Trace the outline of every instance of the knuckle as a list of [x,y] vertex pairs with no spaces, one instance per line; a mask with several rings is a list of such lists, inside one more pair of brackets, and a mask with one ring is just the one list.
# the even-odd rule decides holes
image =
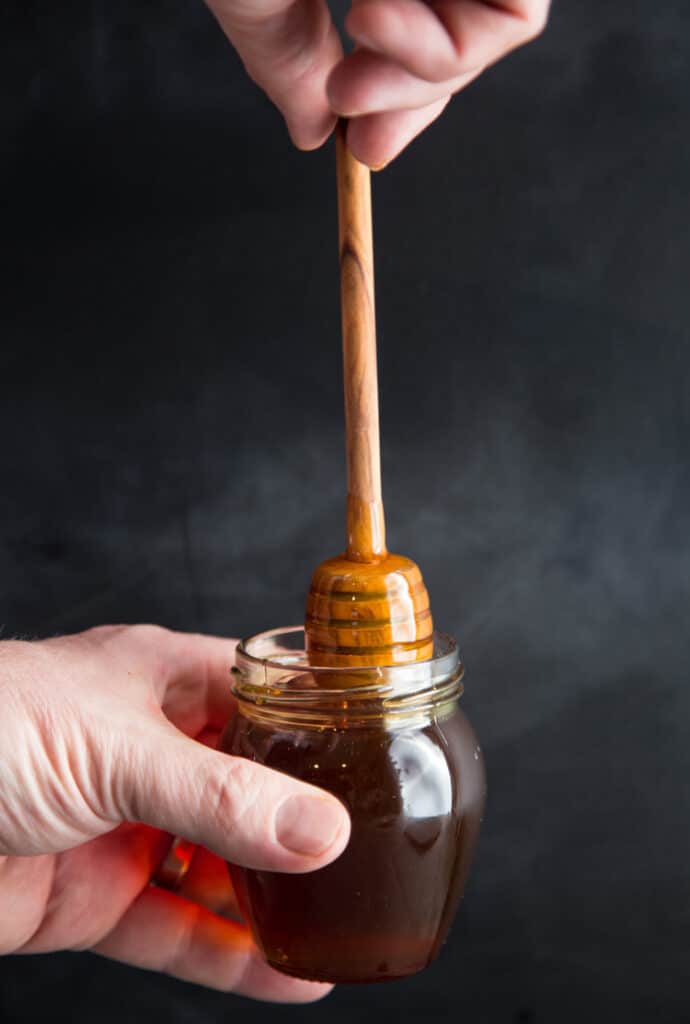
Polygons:
[[138,644],[147,645],[153,645],[161,642],[171,635],[171,631],[159,625],[145,623],[143,624],[136,624],[123,627],[122,638]]
[[118,657],[123,654],[127,657],[133,656],[142,674],[155,683],[163,681],[167,675],[171,650],[171,641],[177,636],[171,631],[155,624],[136,624],[123,627],[121,632],[116,634],[111,638],[107,638],[106,643],[115,643]]
[[159,646],[173,633],[165,628],[157,625],[144,623],[145,624],[122,624],[93,627],[79,634],[72,636],[57,638],[61,642],[86,642],[95,650],[121,645],[134,648],[149,648]]
[[130,627],[124,624],[109,624],[92,627],[85,631],[81,636],[94,640],[106,640],[126,632]]
[[202,784],[201,798],[203,806],[215,828],[222,832],[241,828],[252,806],[260,801],[260,787],[255,766],[250,762],[240,758],[226,757],[227,764],[220,765],[213,759],[210,764]]

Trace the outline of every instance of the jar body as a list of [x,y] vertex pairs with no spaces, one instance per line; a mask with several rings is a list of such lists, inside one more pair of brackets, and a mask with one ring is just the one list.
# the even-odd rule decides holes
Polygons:
[[468,721],[455,702],[441,710],[390,720],[383,716],[350,727],[345,719],[330,727],[302,723],[298,726],[253,718],[251,709],[242,706],[221,739],[221,749],[232,755],[245,757],[330,791],[343,801],[352,819],[350,844],[335,862],[310,874],[294,875],[230,867],[240,906],[267,961],[278,970],[306,979],[335,982],[367,982],[401,977],[421,970],[435,958],[447,933],[462,894],[478,833],[484,798],[484,771],[480,748]]

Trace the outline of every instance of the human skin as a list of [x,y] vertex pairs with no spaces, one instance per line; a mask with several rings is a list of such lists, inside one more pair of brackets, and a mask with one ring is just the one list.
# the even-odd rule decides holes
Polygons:
[[282,112],[293,141],[300,150],[318,149],[333,131],[337,115],[349,118],[347,139],[350,149],[359,160],[377,170],[392,160],[404,147],[441,114],[451,98],[490,65],[539,34],[546,24],[550,0],[353,0],[344,25],[357,48],[346,56],[325,0],[205,0],[252,77]]
[[[303,872],[318,869],[340,855],[349,838],[349,819],[343,806],[329,794],[249,761],[216,752],[211,746],[235,708],[229,685],[235,642],[217,638],[175,633],[153,626],[104,626],[76,635],[31,642],[4,641],[0,647],[0,954],[89,949],[111,958],[226,991],[280,1002],[307,1002],[324,996],[331,986],[302,982],[275,972],[262,961],[244,924],[214,913],[207,905],[233,904],[225,861],[276,871]],[[148,884],[175,834],[203,845],[180,892],[173,893]]]

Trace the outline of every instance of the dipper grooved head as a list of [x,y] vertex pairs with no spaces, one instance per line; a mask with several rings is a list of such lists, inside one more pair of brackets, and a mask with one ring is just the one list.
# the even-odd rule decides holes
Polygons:
[[315,570],[307,600],[305,626],[309,656],[313,664],[336,667],[397,664],[429,659],[433,653],[433,625],[428,596],[419,568],[414,562],[404,556],[389,554],[372,563],[353,562],[343,555],[326,561]]

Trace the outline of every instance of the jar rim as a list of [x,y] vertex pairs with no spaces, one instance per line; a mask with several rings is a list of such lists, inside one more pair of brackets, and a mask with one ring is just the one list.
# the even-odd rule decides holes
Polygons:
[[[235,671],[252,690],[270,690],[272,698],[288,697],[295,699],[295,680],[302,675],[311,677],[315,684],[310,696],[323,700],[327,694],[337,697],[346,689],[350,697],[383,694],[407,695],[434,690],[450,682],[457,684],[462,679],[463,669],[456,641],[444,632],[433,631],[434,653],[429,659],[392,665],[320,666],[310,665],[305,646],[304,626],[274,628],[243,639],[237,647]],[[302,690],[301,698],[309,700],[309,692]]]

